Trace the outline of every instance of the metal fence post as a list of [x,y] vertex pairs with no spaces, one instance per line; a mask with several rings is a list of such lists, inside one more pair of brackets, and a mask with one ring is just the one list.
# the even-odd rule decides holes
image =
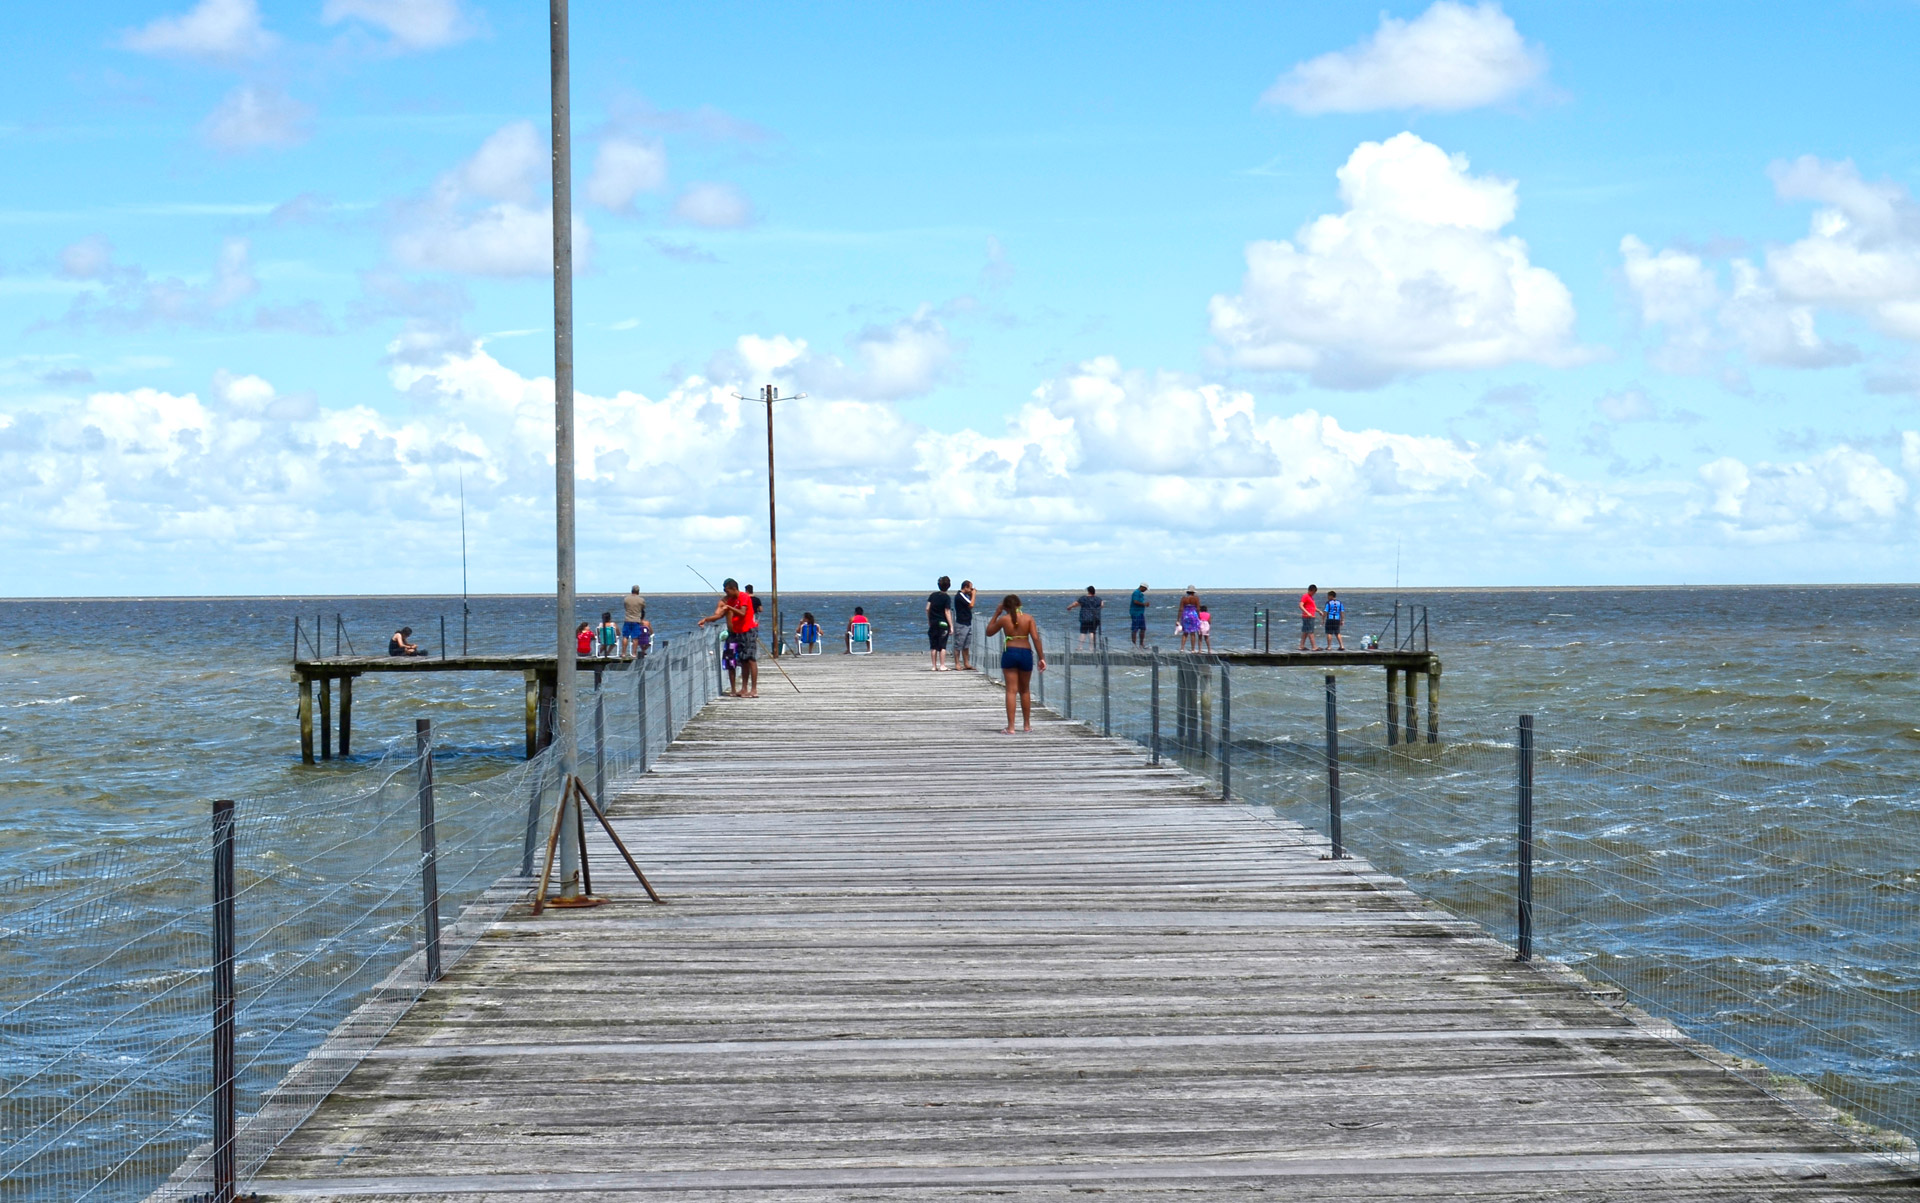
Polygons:
[[605,808],[605,784],[606,780],[605,767],[605,694],[595,691],[594,728],[595,750],[594,756],[595,776],[594,798]]
[[1112,733],[1110,685],[1110,653],[1103,645],[1100,651],[1101,659],[1101,666],[1102,734],[1110,737]]
[[534,874],[533,864],[538,836],[539,819],[541,808],[542,786],[545,773],[543,769],[530,774],[528,809],[523,842],[523,853],[520,876],[524,878],[531,878]]
[[1219,743],[1222,797],[1224,801],[1231,797],[1231,750],[1232,746],[1231,721],[1231,696],[1230,671],[1227,664],[1220,664],[1221,711]]
[[213,803],[213,1107],[214,1136],[212,1161],[213,1203],[233,1203],[236,1183],[235,1042],[235,856],[234,801],[218,800]]
[[637,685],[637,719],[639,768],[642,773],[646,770],[648,755],[648,723],[646,677],[646,660],[643,656],[638,662]]
[[672,673],[672,654],[668,641],[662,641],[659,650],[663,657],[663,697],[665,708],[665,722],[663,744],[670,744],[673,738]]
[[1342,859],[1346,856],[1343,840],[1339,767],[1336,679],[1334,674],[1326,674],[1324,679],[1325,687],[1325,747],[1329,812],[1329,830],[1331,849],[1331,859]]
[[421,847],[422,910],[426,960],[426,981],[439,981],[441,974],[440,898],[437,880],[437,845],[434,803],[433,752],[430,719],[417,719],[416,724],[416,745],[418,772],[419,835]]
[[1160,660],[1156,646],[1150,653],[1151,764],[1159,765],[1161,756],[1160,713]]
[[1072,674],[1074,655],[1073,649],[1069,646],[1063,649],[1064,654],[1065,688],[1065,717],[1071,721],[1073,715],[1073,678]]
[[1534,851],[1533,812],[1534,716],[1524,714],[1519,718],[1517,780],[1518,826],[1516,960],[1529,962],[1532,957],[1533,933],[1533,890],[1532,875]]

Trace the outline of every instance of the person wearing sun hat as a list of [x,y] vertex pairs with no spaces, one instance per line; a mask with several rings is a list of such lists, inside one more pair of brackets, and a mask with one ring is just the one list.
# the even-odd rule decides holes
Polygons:
[[1130,596],[1129,602],[1130,632],[1131,642],[1136,646],[1144,649],[1147,645],[1146,612],[1150,605],[1147,599],[1148,585],[1143,582]]

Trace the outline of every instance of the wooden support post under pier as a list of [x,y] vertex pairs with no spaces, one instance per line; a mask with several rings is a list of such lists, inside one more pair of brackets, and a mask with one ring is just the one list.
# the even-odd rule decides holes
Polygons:
[[537,670],[527,669],[525,673],[525,746],[527,759],[532,760],[539,752],[539,703],[540,697]]
[[332,760],[331,678],[323,676],[318,679],[319,693],[319,743],[320,759],[325,760]]
[[313,702],[313,679],[302,674],[299,681],[299,716],[301,756],[304,764],[315,764],[314,745]]
[[1439,664],[1436,660],[1427,673],[1427,743],[1432,744],[1438,743],[1438,691],[1440,672]]
[[350,752],[353,675],[340,677],[340,707],[338,741],[338,751],[341,758],[346,758]]
[[555,735],[555,714],[557,699],[557,673],[539,672],[538,677],[539,705],[537,752],[551,745]]
[[1419,730],[1417,719],[1417,700],[1418,684],[1421,674],[1409,669],[1404,672],[1406,686],[1403,703],[1403,729],[1405,733],[1405,742],[1410,745],[1418,742]]
[[1397,745],[1399,741],[1399,670],[1389,666],[1386,670],[1386,696],[1387,742],[1388,747]]

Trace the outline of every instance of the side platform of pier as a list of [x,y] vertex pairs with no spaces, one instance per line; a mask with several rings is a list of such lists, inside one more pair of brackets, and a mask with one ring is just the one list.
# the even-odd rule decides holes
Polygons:
[[266,1198],[482,1203],[545,1200],[948,1200],[1003,1197],[1362,1199],[1815,1200],[1914,1197],[1912,1164],[1889,1160],[1803,1090],[1763,1093],[1723,1059],[1563,971],[1513,962],[1510,951],[1360,860],[1327,861],[1324,839],[1257,807],[1219,801],[1200,780],[1052,717],[1029,735],[1004,736],[999,694],[969,674],[928,672],[918,656],[786,660],[800,694],[770,673],[759,700],[716,702],[645,773],[611,790],[615,825],[669,903],[652,907],[604,839],[589,841],[595,882],[613,901],[592,911],[511,911],[412,1009],[246,1187]]

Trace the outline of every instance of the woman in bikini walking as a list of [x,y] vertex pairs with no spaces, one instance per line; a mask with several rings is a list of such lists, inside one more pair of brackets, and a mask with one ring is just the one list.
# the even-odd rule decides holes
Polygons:
[[1043,643],[1036,621],[1021,611],[1021,599],[1016,595],[1007,595],[996,610],[986,630],[987,637],[1004,632],[1006,640],[1001,659],[1001,667],[1005,681],[1008,724],[1003,730],[1006,735],[1015,733],[1016,701],[1023,710],[1026,731],[1031,732],[1031,700],[1029,688],[1033,671],[1045,671]]

